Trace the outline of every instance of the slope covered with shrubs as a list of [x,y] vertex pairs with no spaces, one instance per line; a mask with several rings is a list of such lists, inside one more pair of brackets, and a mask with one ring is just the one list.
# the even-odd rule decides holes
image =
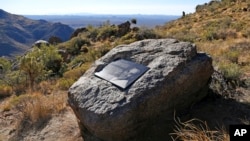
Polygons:
[[14,60],[9,60],[5,58],[0,58],[0,114],[9,111],[16,111],[21,114],[22,118],[18,118],[18,123],[23,123],[17,125],[18,129],[15,130],[16,134],[22,134],[23,130],[19,130],[28,124],[31,128],[47,123],[51,118],[53,116],[58,114],[66,109],[66,92],[71,85],[85,72],[94,61],[105,54],[114,47],[120,44],[125,44],[144,39],[151,38],[159,38],[157,34],[152,29],[144,28],[132,27],[131,24],[136,24],[136,19],[134,19],[130,22],[128,21],[120,25],[111,25],[108,21],[104,23],[99,27],[88,26],[77,30],[72,34],[71,39],[65,42],[61,43],[57,41],[53,41],[51,45],[46,44],[42,44],[32,47],[32,49],[22,56],[17,56]]
[[[94,61],[105,54],[114,47],[121,44],[127,44],[136,41],[151,38],[174,38],[195,43],[200,51],[208,52],[212,57],[215,69],[223,74],[227,80],[237,87],[238,86],[250,87],[250,1],[246,0],[223,0],[219,1],[215,0],[196,7],[196,12],[191,14],[184,14],[182,18],[167,23],[163,26],[158,26],[153,29],[149,29],[145,27],[136,27],[136,19],[133,19],[120,25],[111,25],[108,21],[104,23],[99,27],[89,26],[78,29],[73,33],[70,40],[62,43],[56,42],[48,46],[44,45],[39,47],[35,47],[23,56],[19,56],[14,60],[8,60],[4,58],[0,58],[0,102],[3,98],[8,97],[3,105],[0,103],[0,111],[18,110],[23,113],[23,118],[19,119],[25,121],[30,120],[33,125],[40,121],[44,123],[53,115],[62,112],[66,107],[66,96],[65,92],[89,67]],[[175,135],[178,136],[186,129],[179,126]]]
[[213,57],[214,63],[215,68],[223,73],[227,79],[233,80],[240,81],[239,79],[246,81],[249,81],[250,73],[250,9],[250,1],[244,0],[216,0],[200,5],[196,6],[196,13],[188,14],[179,19],[166,24],[166,25],[157,27],[156,29],[157,33],[163,37],[168,37],[175,38],[186,41],[194,42],[197,46],[199,50],[209,53]]

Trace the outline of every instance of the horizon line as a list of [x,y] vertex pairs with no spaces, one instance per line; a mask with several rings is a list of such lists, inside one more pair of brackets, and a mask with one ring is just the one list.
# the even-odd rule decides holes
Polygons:
[[102,15],[117,16],[125,16],[129,15],[127,16],[131,15],[144,16],[181,16],[181,14],[179,15],[175,14],[177,15],[171,14],[110,14],[104,13],[106,14],[98,13],[77,13],[61,14],[52,13],[50,14],[16,14],[18,15],[33,16],[82,16],[97,15]]

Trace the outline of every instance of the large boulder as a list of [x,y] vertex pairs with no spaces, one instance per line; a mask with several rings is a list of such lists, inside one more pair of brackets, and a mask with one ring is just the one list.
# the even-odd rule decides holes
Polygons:
[[[141,134],[144,136],[143,140],[156,140],[153,133],[148,135],[145,131],[151,128],[157,128],[157,135],[162,134],[168,135],[167,131],[161,131],[161,125],[153,127],[154,121],[161,119],[173,119],[173,111],[181,110],[186,108],[198,101],[205,96],[208,86],[208,82],[213,71],[212,60],[209,56],[204,53],[197,53],[195,45],[188,42],[180,42],[174,39],[150,39],[133,43],[129,45],[121,45],[116,47],[94,63],[92,67],[76,82],[69,88],[69,103],[79,120],[79,124],[85,141],[113,141],[142,140]],[[126,59],[146,66],[150,68],[146,73],[125,90],[119,88],[107,81],[96,77],[93,73],[100,71],[109,63],[118,59]]]

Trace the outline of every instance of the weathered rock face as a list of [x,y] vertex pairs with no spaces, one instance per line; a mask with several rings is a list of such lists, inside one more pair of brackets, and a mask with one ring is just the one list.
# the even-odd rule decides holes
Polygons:
[[[207,84],[213,71],[212,62],[211,58],[204,53],[197,53],[195,45],[187,42],[180,42],[174,39],[153,39],[151,40],[145,40],[133,43],[129,45],[122,45],[113,49],[104,56],[98,60],[94,64],[78,81],[73,84],[69,90],[69,103],[76,115],[79,119],[85,141],[116,141],[141,140],[138,136],[146,129],[151,121],[158,118],[173,119],[173,110],[177,110],[186,108],[206,95]],[[129,87],[124,90],[120,89],[108,82],[94,76],[94,73],[99,71],[109,63],[120,58],[133,61],[137,63],[142,64],[150,68],[147,72]],[[169,134],[165,132],[164,134]]]

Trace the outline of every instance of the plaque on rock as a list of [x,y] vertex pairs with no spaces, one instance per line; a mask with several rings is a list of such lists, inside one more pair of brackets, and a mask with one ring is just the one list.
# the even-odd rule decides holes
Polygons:
[[140,64],[130,61],[122,59],[120,59],[113,62],[112,62],[103,68],[100,72],[96,72],[95,75],[110,82],[115,85],[123,89],[125,89],[129,86],[134,82],[148,70],[149,68],[141,64]]

